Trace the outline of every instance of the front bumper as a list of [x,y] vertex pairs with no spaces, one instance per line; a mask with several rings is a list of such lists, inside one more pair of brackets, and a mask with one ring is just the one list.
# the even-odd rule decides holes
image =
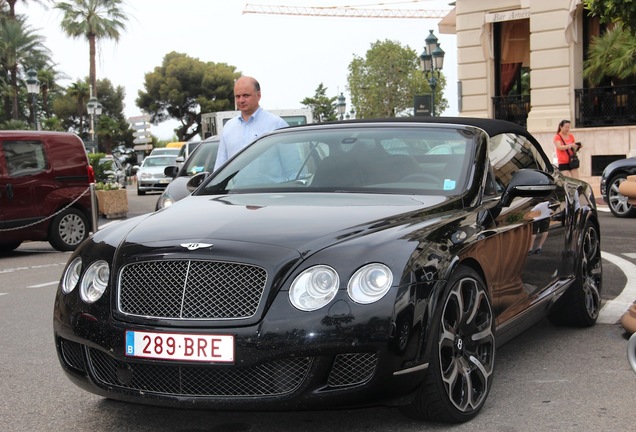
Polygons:
[[148,190],[157,191],[161,191],[165,190],[169,183],[171,179],[164,180],[162,179],[153,179],[149,180],[138,180],[137,186],[139,190],[143,190],[150,191]]
[[[341,299],[322,312],[308,313],[297,311],[289,306],[286,292],[281,292],[275,299],[265,319],[258,323],[242,327],[229,325],[188,327],[152,326],[122,322],[110,318],[103,320],[77,308],[66,296],[58,295],[54,320],[55,343],[61,365],[71,380],[87,391],[110,398],[157,405],[199,407],[218,409],[300,409],[366,405],[374,403],[390,404],[410,397],[423,378],[425,367],[414,367],[412,360],[419,336],[412,335],[413,342],[408,349],[398,348],[390,314],[381,317],[379,310],[392,311],[392,302],[388,300],[364,311],[357,305],[352,305]],[[125,330],[217,334],[232,334],[235,338],[235,361],[231,364],[222,364],[142,359],[125,357]],[[394,373],[407,370],[411,373]]]

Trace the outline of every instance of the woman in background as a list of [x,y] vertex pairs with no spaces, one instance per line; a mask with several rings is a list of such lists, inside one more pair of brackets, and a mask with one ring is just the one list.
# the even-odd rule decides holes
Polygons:
[[570,167],[570,156],[575,154],[581,146],[575,142],[574,134],[573,136],[570,132],[571,125],[569,120],[563,120],[558,124],[558,129],[553,141],[556,148],[558,167],[559,169],[564,175],[575,178],[579,178],[578,167],[574,168]]

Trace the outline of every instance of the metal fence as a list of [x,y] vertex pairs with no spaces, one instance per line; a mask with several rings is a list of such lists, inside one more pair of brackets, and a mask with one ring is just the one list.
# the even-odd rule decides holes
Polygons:
[[585,127],[613,126],[636,125],[636,85],[629,85],[627,86],[619,86],[603,87],[580,89],[575,89],[575,125],[580,128]]
[[527,119],[530,106],[530,96],[498,96],[493,98],[494,118],[499,119],[506,120],[523,126],[527,126]]

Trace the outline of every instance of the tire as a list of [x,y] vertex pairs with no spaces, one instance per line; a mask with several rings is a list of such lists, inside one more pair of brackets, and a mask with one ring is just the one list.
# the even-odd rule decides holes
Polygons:
[[435,314],[434,322],[431,329],[432,343],[431,357],[427,374],[411,404],[402,408],[403,413],[414,419],[450,423],[461,423],[474,418],[484,405],[492,383],[495,361],[495,349],[496,345],[494,327],[495,322],[490,300],[483,281],[475,271],[467,267],[459,266],[447,284],[450,288],[441,310]]
[[144,190],[140,190],[138,186],[137,189],[137,194],[138,196],[142,196],[146,195],[146,192]]
[[553,307],[548,316],[550,322],[556,325],[564,326],[589,327],[595,324],[599,314],[601,305],[602,269],[599,232],[597,227],[588,221],[585,226],[581,240],[579,249],[578,264],[574,283]]
[[611,212],[615,217],[624,218],[630,218],[636,216],[636,206],[633,206],[627,202],[627,197],[623,195],[619,192],[619,187],[622,182],[626,180],[626,174],[622,173],[614,176],[608,184],[607,195],[609,203],[609,208]]
[[71,251],[76,249],[78,245],[88,237],[90,231],[87,217],[80,210],[73,208],[69,208],[56,216],[52,221],[49,230],[49,242],[56,250],[63,251]]

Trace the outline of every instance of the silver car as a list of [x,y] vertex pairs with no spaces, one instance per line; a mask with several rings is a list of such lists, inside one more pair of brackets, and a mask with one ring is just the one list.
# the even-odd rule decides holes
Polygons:
[[172,177],[165,176],[164,171],[166,167],[176,165],[176,160],[177,156],[171,155],[164,155],[162,156],[147,156],[143,161],[141,165],[133,167],[136,173],[137,189],[138,195],[145,195],[146,192],[151,191],[163,191],[172,180]]
[[191,154],[180,168],[176,166],[165,169],[165,174],[175,179],[168,185],[159,198],[156,205],[156,210],[172,205],[175,202],[187,196],[191,193],[187,185],[193,176],[203,173],[209,173],[213,171],[220,141],[220,136],[214,136],[204,139]]

